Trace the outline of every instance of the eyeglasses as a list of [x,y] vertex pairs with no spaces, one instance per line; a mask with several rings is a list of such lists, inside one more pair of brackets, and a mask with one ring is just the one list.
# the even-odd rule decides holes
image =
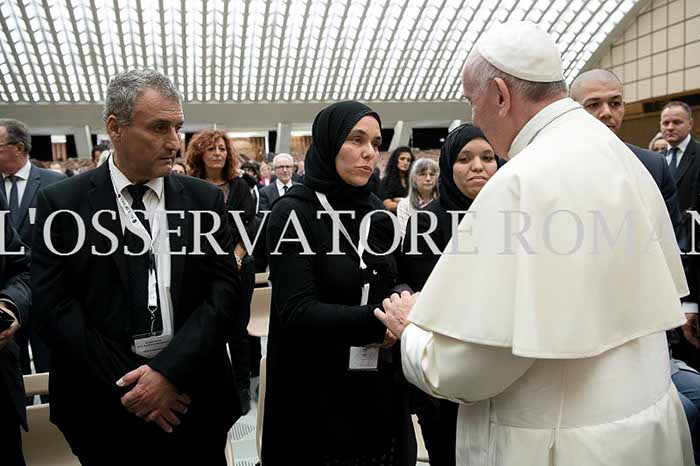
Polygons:
[[279,166],[275,166],[275,170],[280,169],[285,170],[283,169],[292,170],[293,168],[293,166],[289,165],[277,165]]
[[8,143],[0,144],[0,148],[11,146],[15,146],[19,143],[14,142],[10,142]]

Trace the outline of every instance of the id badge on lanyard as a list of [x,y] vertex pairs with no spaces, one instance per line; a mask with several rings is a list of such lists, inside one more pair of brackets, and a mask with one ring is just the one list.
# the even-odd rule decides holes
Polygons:
[[[379,348],[367,346],[365,347],[353,347],[350,347],[348,369],[352,371],[378,371]],[[340,230],[349,242],[352,244],[351,237],[345,228],[324,194],[319,192],[315,192],[317,197],[326,211],[330,214],[333,219],[338,219]],[[361,237],[368,238],[370,225],[369,221],[365,230],[360,232],[361,236],[357,250],[360,262],[360,270],[364,271],[367,267],[363,260],[364,244]],[[370,283],[364,283],[361,292],[361,300],[360,305],[368,305],[370,287]]]
[[149,259],[148,274],[148,295],[147,310],[151,323],[151,332],[143,334],[133,335],[131,349],[133,353],[149,359],[155,356],[168,345],[172,337],[172,331],[155,331],[154,327],[156,313],[160,311],[158,295],[158,286],[155,255],[153,247],[157,232],[156,224],[154,220],[154,228],[153,237],[149,233],[128,202],[117,188],[112,179],[114,191],[119,205],[126,217],[125,228],[140,238],[148,248],[147,254]]

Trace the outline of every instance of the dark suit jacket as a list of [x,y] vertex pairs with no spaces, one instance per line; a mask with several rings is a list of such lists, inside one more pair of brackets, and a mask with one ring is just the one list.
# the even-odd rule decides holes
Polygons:
[[651,151],[630,144],[626,144],[630,149],[635,154],[652,176],[662,194],[675,231],[678,233],[681,222],[681,215],[678,204],[677,188],[665,159],[661,154]]
[[[5,217],[4,231],[5,239],[4,247],[6,252],[20,251],[21,247],[25,247],[25,255],[0,255],[0,298],[7,298],[15,304],[16,315],[20,324],[23,325],[28,319],[28,314],[31,302],[31,295],[29,285],[29,249],[21,243],[19,236],[10,223],[8,213]],[[15,341],[11,341],[0,352],[0,397],[9,396],[16,409],[19,420],[22,426],[27,429],[25,405],[25,394],[22,375],[19,360],[19,349]],[[3,196],[0,200],[0,210],[9,210]]]
[[697,141],[691,139],[682,157],[676,173],[676,184],[678,192],[678,200],[679,208],[682,214],[688,210],[693,210],[693,207],[697,205],[697,182],[699,170],[698,169],[699,165],[698,159],[700,148]]
[[[269,211],[274,201],[280,197],[278,189],[275,181],[269,185],[263,188],[259,191],[260,195],[259,212]],[[301,184],[296,182],[292,181],[292,185]]]
[[[32,164],[20,205],[20,219],[17,225],[14,225],[19,234],[23,243],[31,245],[32,241],[33,225],[30,221],[30,209],[36,209],[36,204],[37,194],[40,189],[56,182],[68,178],[64,174],[38,167]],[[6,193],[4,187],[0,191],[4,197]]]
[[[216,186],[193,177],[173,174],[164,178],[165,208],[169,211],[184,211],[184,217],[168,215],[168,229],[172,231],[169,237],[171,251],[187,250],[187,255],[171,255],[171,292],[174,320],[172,341],[154,358],[146,360],[130,352],[132,334],[127,275],[127,257],[123,251],[123,235],[107,163],[94,170],[49,186],[39,193],[31,275],[36,329],[52,351],[51,371],[51,419],[64,433],[74,448],[96,431],[118,430],[123,435],[144,422],[124,410],[119,399],[125,392],[114,383],[127,372],[146,363],[169,379],[179,390],[191,395],[192,403],[179,428],[219,435],[226,432],[241,414],[225,344],[236,325],[240,283],[232,254],[233,248],[223,196]],[[75,212],[86,224],[84,245],[73,255],[60,256],[50,251],[41,233],[50,214],[63,208]],[[191,211],[211,211],[221,219],[220,227],[213,238],[228,255],[217,255],[207,240],[200,241],[205,255],[193,255],[194,222]],[[55,217],[51,231],[53,246],[57,251],[66,252],[74,248],[78,237],[75,218],[67,215]],[[101,225],[117,239],[119,246],[113,254],[99,256],[91,253],[92,248],[105,255],[112,243],[91,223],[93,215],[100,210],[112,211],[99,217]],[[213,229],[212,215],[201,215],[201,232]]]

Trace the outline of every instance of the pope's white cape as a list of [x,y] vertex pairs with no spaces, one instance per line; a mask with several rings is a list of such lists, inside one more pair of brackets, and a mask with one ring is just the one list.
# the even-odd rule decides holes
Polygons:
[[[637,338],[679,326],[686,321],[678,298],[689,293],[672,229],[662,197],[652,177],[627,147],[610,131],[570,99],[562,99],[544,109],[522,129],[508,154],[513,157],[485,186],[439,261],[408,319],[422,328],[466,342],[511,348],[514,355],[536,358],[581,358],[595,356]],[[529,226],[521,238],[514,234]]]

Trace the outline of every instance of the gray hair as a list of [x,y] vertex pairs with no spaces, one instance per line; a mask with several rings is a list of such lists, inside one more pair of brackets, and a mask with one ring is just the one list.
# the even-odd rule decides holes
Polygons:
[[276,167],[279,162],[277,161],[284,159],[288,159],[293,165],[294,163],[294,159],[292,155],[287,153],[278,153],[273,159],[273,167]]
[[469,69],[469,73],[474,83],[475,87],[473,95],[479,95],[485,93],[489,84],[496,78],[501,78],[506,84],[512,93],[520,95],[525,99],[531,102],[538,102],[550,99],[562,94],[568,94],[568,89],[565,81],[545,82],[536,82],[524,80],[503,72],[495,67],[480,55],[478,52],[474,51],[468,57],[464,69]]
[[25,153],[30,153],[32,145],[31,142],[31,136],[28,127],[23,122],[13,119],[0,119],[0,127],[6,128],[7,134],[7,143],[18,144],[20,143],[24,145]]
[[183,102],[181,95],[170,79],[158,71],[150,69],[126,71],[118,74],[108,84],[102,117],[105,124],[110,115],[114,115],[119,123],[127,126],[131,124],[133,120],[137,99],[148,89],[156,90],[162,97],[179,103]]
[[[417,176],[421,175],[427,172],[433,173],[436,177],[439,177],[440,169],[437,162],[428,158],[421,158],[414,162],[411,168],[409,179],[409,189],[408,196],[410,205],[415,209],[419,209],[419,202],[417,182]],[[438,197],[438,185],[437,180],[430,196],[434,199]]]

